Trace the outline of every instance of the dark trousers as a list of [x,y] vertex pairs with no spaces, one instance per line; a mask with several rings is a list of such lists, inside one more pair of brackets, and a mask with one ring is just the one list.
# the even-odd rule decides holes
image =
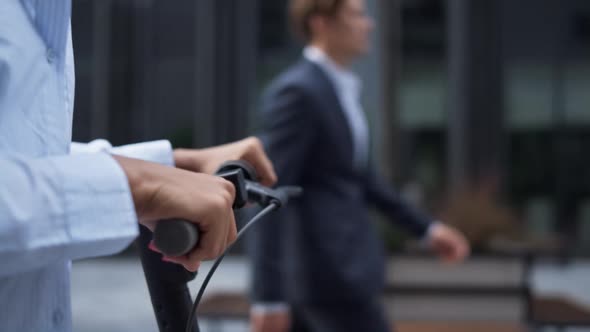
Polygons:
[[292,327],[291,332],[392,332],[393,329],[388,322],[379,301],[375,299],[370,301],[362,301],[346,303],[340,303],[340,302],[292,305]]

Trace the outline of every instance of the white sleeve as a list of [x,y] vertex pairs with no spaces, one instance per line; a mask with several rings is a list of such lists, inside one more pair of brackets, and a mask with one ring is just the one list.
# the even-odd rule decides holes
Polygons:
[[254,303],[251,308],[250,312],[254,314],[265,314],[282,313],[286,313],[290,312],[290,307],[288,303],[284,302],[264,302],[259,303]]
[[71,154],[105,152],[132,158],[134,158],[170,166],[174,166],[173,151],[170,141],[162,140],[126,145],[118,147],[114,147],[107,141],[103,139],[98,139],[86,144],[82,143],[71,143]]
[[95,153],[34,159],[0,156],[0,276],[18,273],[34,269],[60,260],[81,258],[114,254],[128,246],[138,233],[138,223],[127,179],[119,165],[110,155],[103,153]]

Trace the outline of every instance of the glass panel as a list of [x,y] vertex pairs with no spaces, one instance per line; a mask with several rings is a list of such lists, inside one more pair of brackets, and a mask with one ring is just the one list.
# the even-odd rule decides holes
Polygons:
[[507,121],[509,128],[514,129],[536,129],[551,127],[553,117],[552,113],[553,91],[553,76],[552,69],[549,65],[526,62],[519,63],[507,64],[505,71],[505,101]]
[[411,129],[426,128],[440,128],[446,126],[446,114],[445,110],[446,100],[446,86],[447,82],[446,65],[441,58],[437,60],[419,60],[405,61],[404,64],[400,89],[400,101],[401,105],[400,114],[400,122],[403,128]]
[[566,66],[564,74],[564,89],[565,96],[564,100],[565,104],[566,119],[567,123],[575,126],[583,124],[586,125],[590,124],[590,62],[585,62],[580,61],[576,62],[571,62]]

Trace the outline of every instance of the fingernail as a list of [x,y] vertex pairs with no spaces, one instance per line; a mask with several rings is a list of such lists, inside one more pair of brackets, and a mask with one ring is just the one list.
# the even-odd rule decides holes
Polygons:
[[152,241],[148,244],[148,248],[153,251],[157,251],[157,250],[153,241]]
[[164,256],[163,258],[162,256],[162,261],[170,263],[172,263],[174,262],[170,259]]

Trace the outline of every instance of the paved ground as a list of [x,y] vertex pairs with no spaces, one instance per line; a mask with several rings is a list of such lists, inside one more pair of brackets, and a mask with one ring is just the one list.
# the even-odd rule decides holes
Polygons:
[[[73,309],[74,331],[79,332],[157,332],[157,327],[155,322],[147,289],[139,260],[127,259],[100,259],[78,262],[74,264],[72,278],[72,303]],[[208,291],[223,290],[245,290],[249,281],[249,277],[247,265],[244,260],[228,257],[220,267],[208,287]],[[211,266],[206,262],[201,268],[202,273],[189,285],[192,294],[196,294],[201,281]],[[232,332],[240,332],[246,329],[238,326]]]
[[[74,264],[72,279],[74,332],[157,332],[141,267],[138,260],[128,259],[101,259],[78,262]],[[568,295],[590,306],[590,262],[580,262],[564,268],[548,265],[540,266],[535,269],[532,282],[536,292],[550,294],[559,293]],[[220,267],[209,287],[208,291],[223,290],[245,290],[249,281],[249,266],[244,259],[229,256]],[[206,271],[210,268],[210,264],[204,264],[201,269],[202,273],[190,286],[194,295]],[[240,324],[228,328],[225,332],[246,332],[248,328]],[[567,332],[589,331],[590,330],[572,329]]]

